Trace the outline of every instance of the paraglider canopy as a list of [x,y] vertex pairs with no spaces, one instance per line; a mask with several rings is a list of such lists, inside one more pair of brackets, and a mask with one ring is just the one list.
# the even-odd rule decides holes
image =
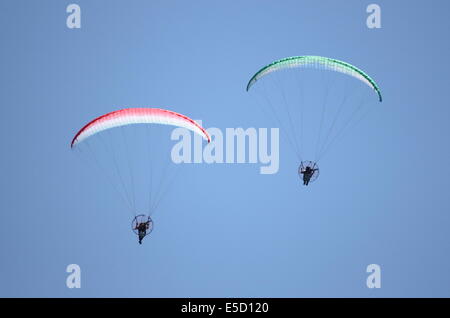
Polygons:
[[374,80],[362,70],[346,62],[331,58],[318,56],[293,56],[275,61],[270,64],[265,66],[256,73],[252,77],[248,83],[246,90],[248,91],[254,83],[261,78],[273,72],[285,69],[296,68],[313,68],[333,71],[349,75],[363,82],[373,89],[377,94],[380,102],[382,101],[382,97],[380,89]]
[[193,120],[186,116],[169,110],[154,108],[129,108],[111,112],[101,116],[93,120],[84,126],[74,137],[71,143],[72,148],[77,144],[91,136],[103,131],[113,128],[125,126],[133,124],[159,124],[183,127],[201,135],[205,139],[210,143],[210,138],[207,132]]

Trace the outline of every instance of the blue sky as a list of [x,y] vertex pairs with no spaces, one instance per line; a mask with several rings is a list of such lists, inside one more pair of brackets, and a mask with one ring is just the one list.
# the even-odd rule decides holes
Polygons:
[[[449,229],[450,223],[448,121],[449,23],[447,15],[450,5],[447,1],[376,1],[382,9],[382,29],[366,28],[367,1],[320,1],[76,1],[82,11],[82,29],[66,28],[66,1],[1,1],[0,8],[2,110],[0,136],[3,147],[1,161],[0,296],[79,297],[332,297],[449,296]],[[105,181],[85,166],[69,147],[70,140],[80,127],[96,116],[124,107],[141,106],[168,108],[203,121],[204,127],[273,127],[273,122],[258,108],[257,101],[244,91],[250,75],[268,62],[291,55],[323,55],[351,62],[371,74],[382,88],[384,101],[323,158],[320,178],[308,188],[302,187],[296,174],[297,160],[283,141],[280,146],[280,171],[273,175],[260,175],[259,164],[214,164],[182,165],[182,174],[154,216],[155,230],[140,247],[130,229],[130,215]],[[75,263],[82,269],[82,289],[67,289],[65,266]],[[366,288],[366,265],[376,263],[382,268],[382,289]]]

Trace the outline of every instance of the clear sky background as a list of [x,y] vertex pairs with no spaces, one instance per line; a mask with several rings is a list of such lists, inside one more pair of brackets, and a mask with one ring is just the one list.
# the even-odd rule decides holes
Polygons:
[[[449,230],[450,226],[449,107],[448,97],[450,5],[449,1],[376,1],[382,8],[382,29],[366,28],[366,1],[75,1],[82,9],[82,28],[74,31],[66,27],[68,1],[7,1],[0,2],[1,65],[0,177],[0,296],[117,297],[334,297],[450,296]],[[349,61],[371,74],[383,89],[384,101],[323,158],[320,178],[308,188],[301,186],[296,171],[298,163],[284,142],[280,147],[280,173],[261,176],[258,164],[203,164],[182,166],[184,177],[180,178],[154,215],[155,230],[140,247],[130,229],[130,215],[105,182],[86,167],[68,146],[77,129],[96,116],[127,106],[165,107],[203,121],[204,127],[273,127],[273,123],[257,106],[257,101],[244,91],[250,75],[268,62],[291,55],[321,55]],[[66,265],[74,263],[82,267],[82,289],[66,288]],[[366,265],[376,263],[382,268],[382,289],[366,288]]]

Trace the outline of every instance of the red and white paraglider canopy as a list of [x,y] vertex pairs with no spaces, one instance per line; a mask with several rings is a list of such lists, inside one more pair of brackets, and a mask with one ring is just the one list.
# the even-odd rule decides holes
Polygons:
[[76,134],[71,143],[72,148],[82,141],[95,134],[112,128],[134,124],[159,124],[176,126],[188,129],[200,135],[210,143],[210,137],[206,131],[193,120],[188,117],[178,113],[167,110],[154,108],[130,108],[111,112],[101,116],[93,120],[87,124]]

